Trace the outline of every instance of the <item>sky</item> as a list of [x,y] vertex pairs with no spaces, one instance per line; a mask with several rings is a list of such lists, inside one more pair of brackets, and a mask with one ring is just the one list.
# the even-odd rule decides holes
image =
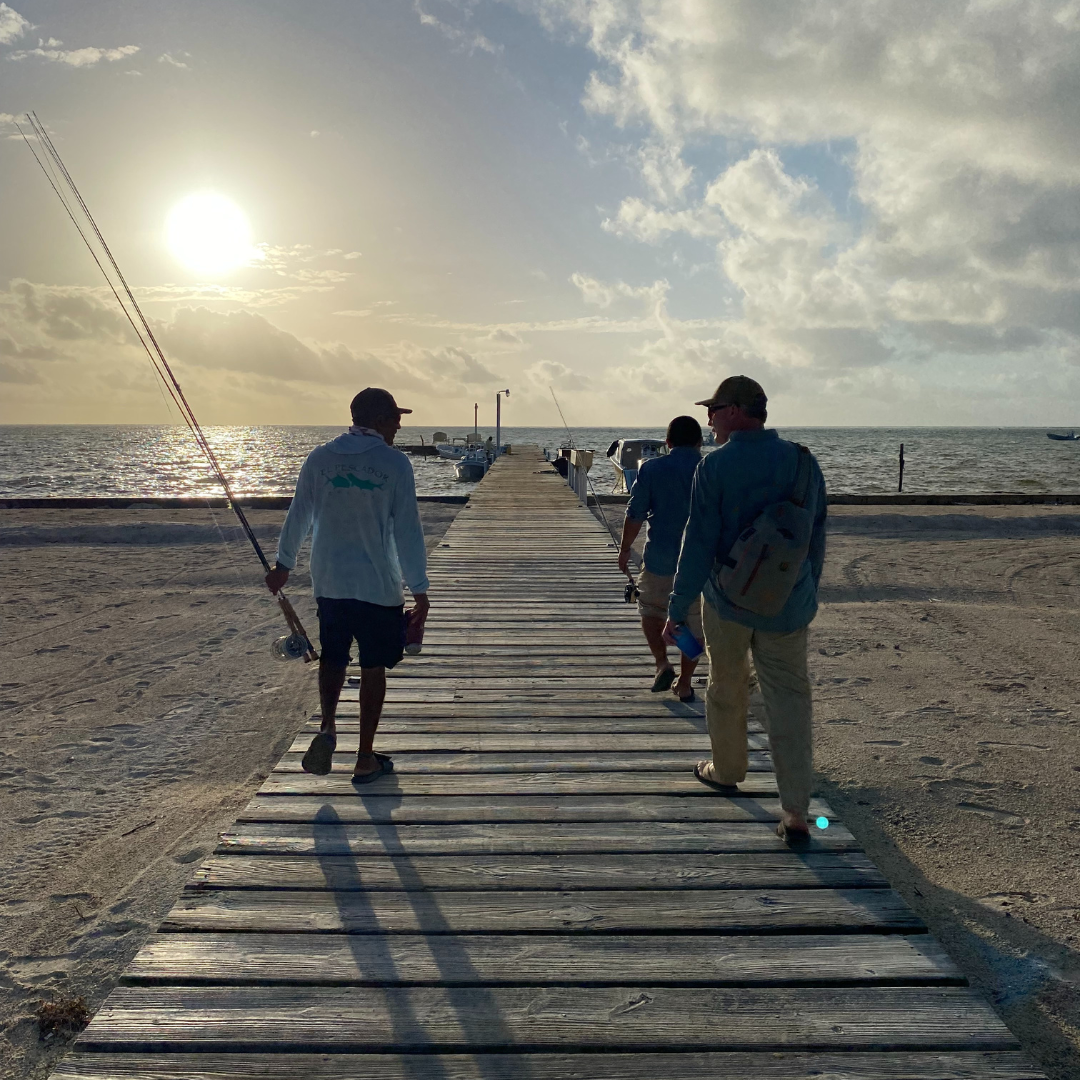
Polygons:
[[[1077,425],[1080,410],[1080,0],[363,0],[166,0],[19,0],[0,9],[0,423],[170,423],[149,365],[15,126],[32,109],[50,131],[204,424],[344,424],[351,395],[369,384],[388,388],[421,426],[471,425],[474,401],[490,426],[498,390],[510,389],[503,421],[516,427],[557,425],[552,387],[571,425],[660,426],[708,395],[726,375],[744,373],[763,383],[777,425]],[[169,245],[165,220],[182,199],[209,191],[237,206],[252,230],[238,266],[196,269]]]

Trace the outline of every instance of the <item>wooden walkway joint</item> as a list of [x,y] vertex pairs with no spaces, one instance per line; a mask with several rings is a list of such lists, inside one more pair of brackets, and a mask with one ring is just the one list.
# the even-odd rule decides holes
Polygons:
[[709,754],[702,707],[649,693],[651,666],[634,610],[624,604],[610,536],[535,450],[500,459],[431,558],[433,609],[423,653],[393,671],[378,747],[395,757],[396,771],[361,789],[350,785],[350,733],[356,733],[356,686],[344,696],[336,770],[324,778],[304,774],[298,763],[318,719],[310,720],[53,1075],[60,1080],[299,1080],[311,1077],[357,1080],[706,1080],[1038,1080],[1042,1075],[826,805],[813,807],[831,820],[805,853],[790,852],[772,833],[779,809],[764,735],[751,724],[751,771],[740,798],[722,798],[693,779],[693,761]]

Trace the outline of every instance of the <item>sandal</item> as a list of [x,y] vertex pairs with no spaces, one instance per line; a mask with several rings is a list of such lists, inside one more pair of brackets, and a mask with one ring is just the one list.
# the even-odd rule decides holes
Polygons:
[[677,695],[677,699],[684,704],[688,704],[694,702],[696,699],[696,695],[692,686],[688,695],[686,696],[681,696]]
[[809,830],[793,829],[788,828],[781,820],[776,827],[776,835],[787,844],[792,847],[805,847],[810,843],[811,837]]
[[380,764],[383,773],[391,773],[394,769],[394,764],[392,759],[389,755],[385,755],[377,752],[373,752],[373,755]]
[[336,748],[336,736],[320,731],[313,739],[301,762],[303,771],[316,775],[325,775],[331,772],[334,752]]
[[741,794],[737,785],[728,784],[724,784],[708,777],[704,774],[706,768],[712,768],[713,763],[708,760],[701,760],[695,765],[694,772],[695,777],[701,782],[717,790],[722,794],[730,796],[735,796]]
[[658,673],[651,688],[651,692],[656,693],[664,692],[671,688],[676,678],[676,674],[674,668],[669,667]]

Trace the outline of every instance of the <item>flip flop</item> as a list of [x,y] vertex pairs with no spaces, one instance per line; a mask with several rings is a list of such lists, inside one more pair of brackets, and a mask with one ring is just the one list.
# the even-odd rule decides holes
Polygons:
[[674,668],[667,668],[657,674],[651,688],[651,692],[658,693],[669,690],[675,681],[676,675]]
[[697,779],[704,784],[713,788],[724,795],[733,796],[741,794],[737,785],[723,784],[709,778],[704,775],[704,768],[712,763],[706,760],[701,760],[695,765],[694,774]]
[[377,752],[373,752],[373,755],[380,764],[383,773],[388,773],[392,772],[394,768],[394,764],[392,759],[389,755],[385,755]]
[[316,775],[325,775],[331,772],[333,756],[336,746],[336,736],[320,731],[313,739],[301,762],[303,771]]
[[810,843],[811,837],[809,830],[797,830],[789,829],[781,820],[776,827],[776,835],[787,844],[792,847],[805,847]]
[[358,775],[354,773],[351,778],[351,782],[355,785],[363,785],[371,783],[385,775],[385,771],[381,768],[370,773]]
[[679,701],[683,703],[693,703],[696,699],[696,695],[694,689],[691,687],[689,695],[685,696],[677,696]]

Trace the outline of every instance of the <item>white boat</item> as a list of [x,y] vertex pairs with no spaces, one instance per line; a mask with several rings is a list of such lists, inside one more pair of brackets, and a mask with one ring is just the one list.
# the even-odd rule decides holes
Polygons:
[[482,445],[470,448],[455,462],[455,474],[458,481],[476,482],[483,479],[490,465],[490,458]]
[[[465,437],[456,437],[448,441],[435,441],[435,447],[440,457],[449,460],[460,460],[471,447],[482,445],[483,439],[477,434],[470,434]],[[440,431],[436,434],[443,435]]]
[[666,454],[668,448],[664,440],[644,439],[621,439],[614,442],[608,447],[607,455],[616,471],[616,481],[612,491],[616,494],[628,493],[632,488],[642,463],[647,460]]

